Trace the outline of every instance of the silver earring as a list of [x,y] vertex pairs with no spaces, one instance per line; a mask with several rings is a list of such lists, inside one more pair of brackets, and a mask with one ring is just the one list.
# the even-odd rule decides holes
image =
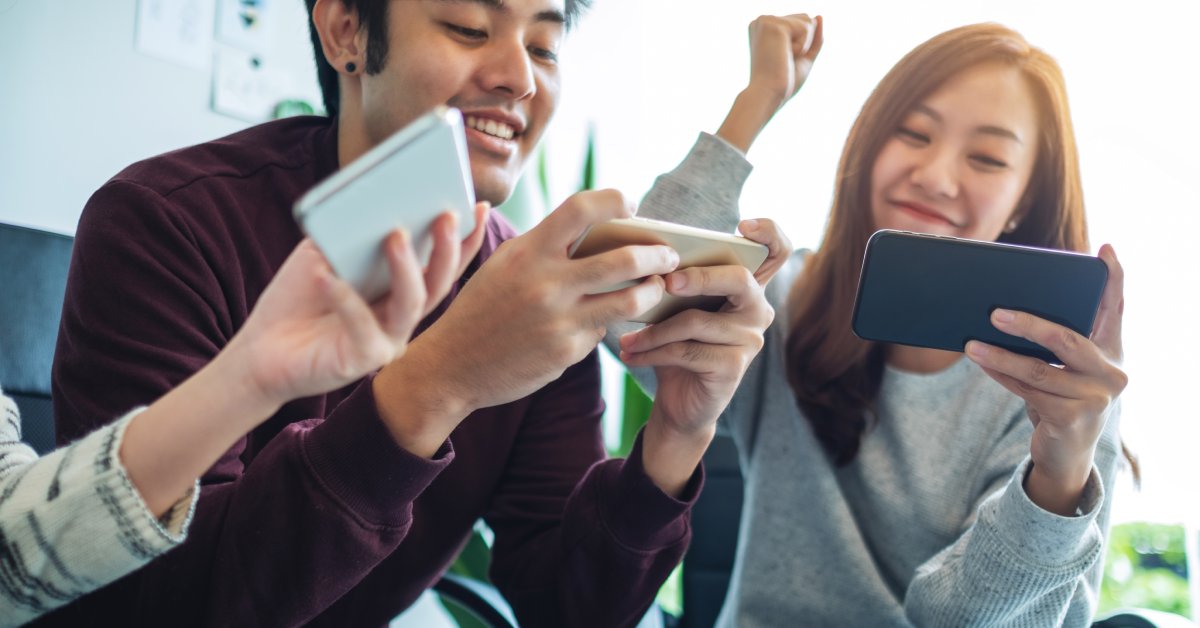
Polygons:
[[1019,227],[1019,222],[1015,219],[1011,219],[1006,225],[1003,231],[1004,233],[1009,234],[1013,233]]

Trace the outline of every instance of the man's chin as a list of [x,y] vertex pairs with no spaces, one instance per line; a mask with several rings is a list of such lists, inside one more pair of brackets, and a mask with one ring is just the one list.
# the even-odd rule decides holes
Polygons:
[[515,186],[514,183],[505,178],[483,176],[474,178],[475,197],[477,201],[486,201],[490,203],[492,207],[499,206],[511,197]]

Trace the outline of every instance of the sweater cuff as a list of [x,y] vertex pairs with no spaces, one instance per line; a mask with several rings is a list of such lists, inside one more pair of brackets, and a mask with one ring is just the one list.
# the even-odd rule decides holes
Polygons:
[[454,452],[449,439],[440,447],[431,459],[425,459],[404,449],[397,444],[380,417],[372,385],[373,375],[363,380],[355,391],[338,405],[327,418],[302,436],[301,444],[308,466],[332,499],[339,503],[353,515],[370,525],[392,527],[406,525],[411,515],[411,504],[453,460]]
[[643,434],[639,432],[628,458],[600,462],[606,481],[601,482],[601,516],[618,542],[637,551],[650,552],[671,546],[686,538],[689,532],[690,511],[700,493],[704,480],[703,464],[698,464],[679,499],[666,495],[648,476],[642,462]]
[[[753,168],[740,151],[716,136],[702,132],[693,147],[683,161],[672,171],[660,176],[658,181],[643,200],[642,206],[651,208],[651,214],[668,210],[672,221],[697,227],[733,233],[738,223],[738,203],[744,184]],[[646,215],[652,219],[660,216]]]
[[1101,540],[1094,523],[1104,503],[1104,490],[1098,470],[1094,466],[1085,485],[1076,517],[1065,517],[1045,510],[1030,500],[1024,488],[1024,482],[1033,463],[1027,456],[1014,472],[1009,484],[1000,499],[993,502],[996,507],[994,533],[1029,563],[1049,567],[1060,567],[1075,561],[1090,560],[1093,553],[1097,552]]
[[138,535],[155,554],[163,552],[183,542],[194,515],[199,493],[199,479],[160,517],[154,515],[133,483],[121,462],[119,454],[125,433],[132,420],[147,408],[139,407],[129,412],[114,423],[102,428],[81,441],[79,445],[84,460],[93,458],[86,452],[94,447],[97,451],[97,467],[114,470],[97,477],[97,493],[111,495],[115,499],[120,511],[128,513]]
[[701,132],[689,155],[672,173],[699,193],[711,199],[722,207],[736,207],[744,185],[752,171],[753,167],[742,152],[724,140],[712,134]]

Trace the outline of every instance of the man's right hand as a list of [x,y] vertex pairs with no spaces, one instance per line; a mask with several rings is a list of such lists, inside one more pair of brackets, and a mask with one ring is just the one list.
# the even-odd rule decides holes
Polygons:
[[[567,368],[581,360],[600,342],[609,323],[629,319],[657,304],[663,296],[663,275],[675,269],[679,256],[667,246],[629,246],[581,259],[568,258],[569,247],[590,224],[633,216],[634,206],[617,191],[607,190],[575,194],[530,232],[502,244],[466,285],[443,316],[409,344],[406,355],[384,368],[373,382],[380,413],[400,445],[419,456],[432,456],[461,420],[476,409],[502,404],[525,397],[559,377]],[[647,277],[632,287],[604,294],[592,294],[612,284]]]

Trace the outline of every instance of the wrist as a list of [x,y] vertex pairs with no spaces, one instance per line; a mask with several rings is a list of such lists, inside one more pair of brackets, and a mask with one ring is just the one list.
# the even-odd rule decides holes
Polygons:
[[238,342],[236,337],[231,343],[183,385],[206,386],[208,390],[220,390],[225,404],[239,408],[239,415],[250,417],[268,417],[274,414],[290,399],[284,394],[264,386],[254,369],[254,351]]
[[746,154],[756,138],[782,104],[782,98],[772,90],[751,82],[736,98],[733,105],[716,134],[723,139]]
[[1077,470],[1066,473],[1051,472],[1046,466],[1032,463],[1024,482],[1024,487],[1030,500],[1045,510],[1063,516],[1075,516],[1082,497],[1084,489],[1091,473],[1090,463],[1083,472]]
[[373,392],[380,417],[398,445],[416,455],[431,458],[461,421],[474,410],[467,400],[454,393],[446,378],[433,369],[425,367],[419,357],[409,352],[403,357],[385,366],[372,381]]
[[710,423],[692,430],[681,430],[661,418],[653,410],[650,418],[643,430],[642,457],[643,466],[647,474],[660,490],[674,498],[680,496],[715,436],[716,426]]

